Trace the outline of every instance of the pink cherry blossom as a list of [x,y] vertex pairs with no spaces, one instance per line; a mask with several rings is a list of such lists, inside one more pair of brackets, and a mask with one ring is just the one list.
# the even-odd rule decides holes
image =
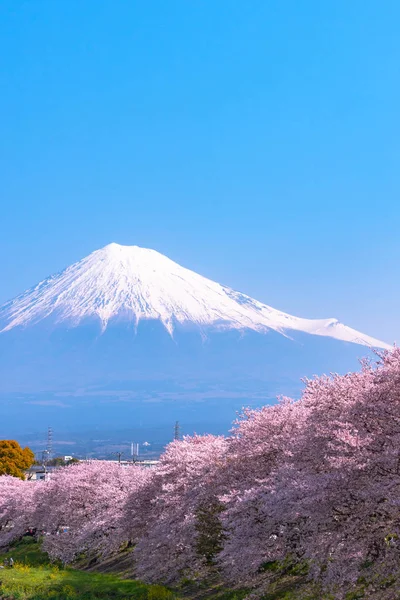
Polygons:
[[26,527],[33,526],[46,531],[44,546],[51,556],[69,563],[82,553],[90,558],[117,552],[126,544],[133,546],[132,561],[138,576],[149,582],[175,583],[186,577],[197,578],[216,568],[228,584],[249,587],[253,595],[261,597],[282,571],[298,568],[308,570],[308,577],[328,588],[336,599],[343,598],[361,577],[372,595],[397,576],[400,550],[400,349],[378,355],[376,365],[364,363],[359,373],[318,377],[306,381],[301,400],[281,399],[277,404],[256,410],[245,409],[235,423],[229,437],[206,435],[189,437],[170,443],[154,469],[121,466],[100,461],[59,469],[49,481],[39,483],[25,482],[6,476],[0,477],[0,545],[5,545],[22,534]]

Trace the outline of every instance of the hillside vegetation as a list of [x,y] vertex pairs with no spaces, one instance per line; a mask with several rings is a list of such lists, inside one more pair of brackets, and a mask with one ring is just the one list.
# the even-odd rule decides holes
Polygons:
[[[83,558],[75,564],[81,568],[66,568],[58,561],[51,562],[47,554],[41,550],[40,544],[31,537],[27,537],[13,544],[9,551],[0,555],[0,564],[12,557],[15,563],[13,568],[0,569],[0,600],[121,600],[137,599],[141,600],[243,600],[248,594],[250,590],[228,590],[220,579],[217,573],[202,582],[185,581],[172,591],[160,585],[148,585],[126,578],[126,565],[129,564],[125,552],[107,561],[103,561],[89,568]],[[323,600],[319,592],[313,591],[301,575],[293,573],[279,576],[272,591],[264,596],[264,600],[295,600],[303,597],[309,600]]]

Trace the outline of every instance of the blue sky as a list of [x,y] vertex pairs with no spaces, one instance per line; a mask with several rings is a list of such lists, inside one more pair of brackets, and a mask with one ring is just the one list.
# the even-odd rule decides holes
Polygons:
[[155,248],[186,266],[290,313],[308,317],[336,317],[352,326],[388,341],[400,340],[398,267],[400,256],[400,68],[399,3],[362,0],[251,0],[152,0],[145,2],[132,0],[2,1],[0,8],[0,108],[2,119],[0,142],[1,228],[0,303],[110,241]]

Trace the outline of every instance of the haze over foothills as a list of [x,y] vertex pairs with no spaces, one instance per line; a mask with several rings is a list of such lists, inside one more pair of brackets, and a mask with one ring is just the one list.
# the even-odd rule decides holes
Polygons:
[[1,3],[1,80],[0,111],[4,115],[0,145],[2,220],[0,275],[0,305],[41,280],[111,242],[153,248],[187,268],[285,312],[309,318],[335,317],[347,325],[389,343],[399,339],[398,303],[399,225],[399,84],[400,44],[397,28],[400,6],[391,0],[383,11],[377,2],[269,2],[257,1],[248,6],[241,2],[194,3],[153,1],[150,5],[138,2],[32,3],[10,0]]

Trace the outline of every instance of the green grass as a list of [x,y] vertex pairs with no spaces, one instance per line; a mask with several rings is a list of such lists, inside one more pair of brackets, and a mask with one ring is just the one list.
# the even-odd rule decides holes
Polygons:
[[[13,557],[15,564],[13,569],[0,569],[0,600],[134,600],[225,600],[244,600],[249,590],[228,590],[222,583],[217,573],[208,581],[183,583],[175,593],[160,585],[147,585],[134,580],[121,578],[118,574],[126,576],[123,569],[112,574],[63,567],[60,563],[50,563],[47,554],[41,551],[40,546],[31,538],[24,538],[7,553],[0,554],[0,566],[6,558]],[[284,573],[278,574],[282,566],[276,563],[266,563],[263,570],[274,571],[277,575],[276,581],[270,587],[262,600],[334,600],[335,596],[323,593],[318,587],[307,580],[305,568],[291,570],[286,567]],[[364,597],[363,585],[346,596],[346,600],[357,600]],[[400,599],[400,595],[384,595],[383,587],[376,596],[368,597],[380,599]],[[393,581],[389,579],[385,587],[391,588]],[[116,561],[117,570],[120,563]]]
[[[13,569],[0,569],[0,600],[96,600],[100,599],[115,600],[175,600],[179,597],[189,600],[242,600],[247,594],[246,590],[228,590],[217,581],[211,582],[203,582],[200,587],[182,586],[176,594],[162,586],[151,586],[129,579],[122,579],[117,575],[67,568],[63,568],[60,563],[50,563],[47,554],[40,550],[40,546],[31,538],[26,538],[14,545],[10,551],[0,555],[0,565],[7,558],[13,557],[15,564]],[[289,600],[296,599],[296,582],[290,578],[288,582],[282,582],[275,591],[267,595],[264,600]]]
[[122,580],[116,576],[83,571],[67,568],[63,568],[58,564],[50,564],[47,556],[34,541],[28,538],[15,545],[8,553],[0,555],[0,564],[11,555],[15,562],[13,569],[0,569],[0,600],[95,600],[99,599],[116,600],[174,600],[175,596],[172,592],[161,586],[151,586],[132,580]]

